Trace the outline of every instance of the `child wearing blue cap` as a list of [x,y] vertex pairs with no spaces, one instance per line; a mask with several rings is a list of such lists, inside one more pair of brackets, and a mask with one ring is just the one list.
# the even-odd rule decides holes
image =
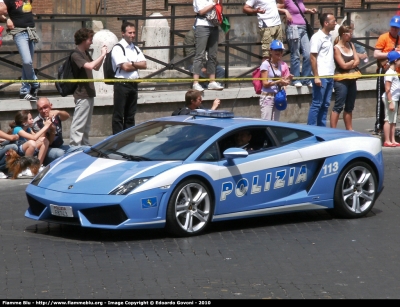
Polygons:
[[396,51],[390,51],[387,56],[388,61],[390,66],[386,72],[384,77],[385,87],[385,93],[381,96],[385,106],[385,115],[383,128],[384,132],[384,138],[385,140],[383,146],[386,147],[396,147],[400,146],[400,143],[395,142],[395,129],[397,117],[398,104],[400,97],[400,85],[399,78],[397,74],[396,69],[400,69],[400,53]]
[[289,85],[293,77],[290,73],[288,66],[282,59],[284,48],[285,50],[283,43],[279,40],[273,40],[270,45],[270,59],[267,59],[260,65],[261,77],[267,79],[262,81],[262,91],[260,97],[261,117],[262,119],[279,121],[280,115],[280,110],[275,105],[275,96],[280,88]]

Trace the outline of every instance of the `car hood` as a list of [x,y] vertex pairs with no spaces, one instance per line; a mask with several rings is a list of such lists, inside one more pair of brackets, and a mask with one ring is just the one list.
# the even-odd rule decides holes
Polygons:
[[42,179],[38,186],[44,188],[56,191],[77,194],[107,194],[113,190],[122,183],[134,178],[148,177],[155,176],[167,170],[182,164],[182,161],[142,161],[138,162],[134,161],[117,160],[93,157],[81,152],[67,156],[56,162]]

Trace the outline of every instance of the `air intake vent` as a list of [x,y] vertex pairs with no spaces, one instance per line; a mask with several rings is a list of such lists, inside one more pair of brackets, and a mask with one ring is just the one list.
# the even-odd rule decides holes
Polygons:
[[81,213],[88,219],[90,223],[94,224],[113,225],[118,225],[128,219],[125,213],[119,205],[111,205],[109,206],[99,207],[81,210]]
[[38,216],[42,213],[45,208],[45,205],[41,203],[35,199],[28,195],[27,194],[27,199],[29,204],[29,208],[30,208],[32,214]]

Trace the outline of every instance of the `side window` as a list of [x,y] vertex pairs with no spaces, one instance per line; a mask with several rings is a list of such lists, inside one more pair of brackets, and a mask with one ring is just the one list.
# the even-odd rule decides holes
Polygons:
[[219,140],[218,143],[221,157],[223,157],[223,153],[226,149],[234,147],[238,148],[242,148],[248,151],[249,154],[269,149],[276,146],[273,141],[270,137],[265,127],[257,128],[249,128],[245,127],[247,128],[240,129],[233,132],[227,136]]
[[261,128],[263,129],[255,129],[251,130],[252,138],[250,142],[250,148],[254,151],[260,151],[269,149],[275,147],[274,143],[267,132],[265,128]]
[[270,127],[271,130],[275,136],[280,145],[286,145],[312,136],[312,134],[308,132],[300,130],[293,129],[280,127]]
[[203,153],[197,160],[200,161],[209,161],[209,162],[213,161],[217,161],[219,158],[218,150],[216,142],[209,147]]

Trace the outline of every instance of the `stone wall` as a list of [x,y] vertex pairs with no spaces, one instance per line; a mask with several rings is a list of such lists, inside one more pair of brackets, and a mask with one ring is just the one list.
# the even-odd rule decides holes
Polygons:
[[[260,114],[259,100],[253,88],[245,87],[247,88],[231,88],[220,91],[205,91],[203,104],[204,108],[210,108],[213,100],[217,97],[221,99],[221,104],[220,109],[229,110],[233,110],[236,116],[259,118]],[[155,91],[139,93],[138,109],[136,117],[137,124],[157,117],[170,116],[173,111],[179,107],[184,106],[184,99],[185,91]],[[288,108],[281,113],[281,121],[299,123],[305,123],[307,120],[309,105],[311,101],[311,90],[306,87],[300,89],[290,86],[287,91],[288,97]],[[95,97],[95,106],[90,135],[94,137],[107,136],[111,134],[112,96],[103,96]],[[376,105],[375,94],[376,80],[358,80],[358,91],[353,118],[366,118],[375,116],[375,105]],[[9,99],[6,104],[0,104],[0,129],[6,132],[8,128],[8,124],[14,117],[15,113],[19,110],[27,109],[32,110],[33,117],[37,115],[36,105],[27,101]],[[71,96],[67,97],[53,96],[49,98],[55,109],[63,109],[69,112],[72,118],[74,108],[74,102]],[[71,119],[63,123],[65,137],[68,139]],[[334,100],[333,94],[331,108]]]

